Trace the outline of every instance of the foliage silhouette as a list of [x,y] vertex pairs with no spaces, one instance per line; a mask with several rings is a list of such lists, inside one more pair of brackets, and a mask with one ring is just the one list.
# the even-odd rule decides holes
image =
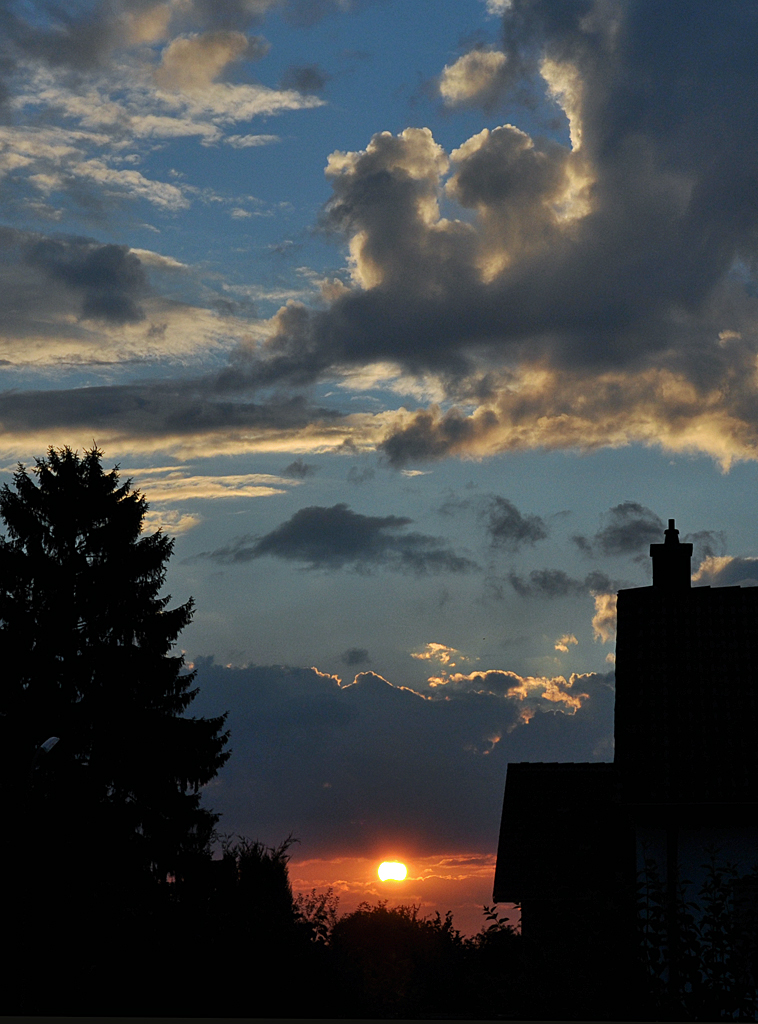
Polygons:
[[335,967],[342,982],[346,1002],[343,1010],[351,1015],[386,1017],[426,1015],[433,1012],[440,1006],[450,1006],[462,959],[463,939],[453,925],[450,912],[443,920],[438,912],[433,918],[421,917],[417,906],[400,906],[390,909],[385,899],[374,906],[364,902],[352,913],[337,921],[332,931],[331,944]]
[[758,1016],[758,965],[757,950],[758,928],[755,915],[755,897],[758,875],[755,871],[741,878],[735,865],[719,862],[716,851],[712,849],[708,862],[702,866],[705,874],[695,899],[688,898],[688,880],[680,880],[671,912],[667,893],[656,862],[646,857],[638,886],[638,918],[640,925],[640,953],[650,1010],[659,1019],[690,1020],[757,1020]]
[[319,944],[328,944],[337,921],[337,912],[339,904],[339,897],[334,892],[333,887],[329,886],[325,893],[320,893],[314,888],[308,893],[298,893],[295,897],[294,903],[299,925],[307,932],[311,942]]
[[[98,951],[87,936],[107,928],[129,935],[165,898],[167,875],[180,876],[192,860],[205,857],[217,816],[200,806],[199,788],[211,780],[228,757],[224,719],[183,718],[196,693],[182,656],[170,653],[179,634],[192,618],[192,601],[169,610],[170,597],[160,596],[174,542],[160,532],[142,534],[148,502],[128,481],[120,484],[118,470],[103,471],[101,450],[94,447],[81,456],[69,448],[50,449],[29,474],[23,465],[0,491],[0,512],[7,536],[0,538],[0,639],[6,660],[0,691],[0,778],[6,810],[23,835],[23,857],[19,858],[18,833],[5,832],[4,871],[22,879],[15,895],[5,897],[8,916],[38,951],[35,915],[43,913],[64,922],[71,942],[85,945],[95,959],[81,970],[97,973]],[[51,735],[61,739],[49,754],[38,757],[40,745]],[[51,974],[50,985],[75,983]]]

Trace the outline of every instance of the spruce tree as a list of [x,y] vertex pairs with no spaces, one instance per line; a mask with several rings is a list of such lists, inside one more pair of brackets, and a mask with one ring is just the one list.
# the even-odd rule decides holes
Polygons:
[[[196,693],[182,654],[172,653],[178,635],[193,617],[193,601],[168,609],[170,598],[161,594],[174,541],[160,532],[142,533],[148,504],[142,494],[119,480],[118,467],[105,473],[97,446],[80,455],[68,447],[50,450],[29,473],[20,463],[12,484],[0,489],[0,512],[7,535],[0,539],[0,637],[5,663],[0,682],[0,764],[7,814],[15,807],[18,832],[10,841],[10,854],[24,857],[32,845],[39,879],[53,875],[81,901],[84,890],[100,899],[110,889],[136,896],[181,874],[183,860],[206,851],[218,816],[200,806],[199,788],[208,783],[228,757],[223,717],[210,719],[183,717]],[[49,753],[40,753],[40,746],[52,735],[60,740]]]

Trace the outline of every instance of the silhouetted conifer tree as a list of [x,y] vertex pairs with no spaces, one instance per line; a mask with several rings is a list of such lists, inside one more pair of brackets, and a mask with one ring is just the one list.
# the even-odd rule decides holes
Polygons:
[[[107,917],[150,901],[169,875],[181,873],[184,859],[205,854],[217,816],[200,806],[199,788],[211,780],[228,757],[222,717],[211,719],[182,717],[196,694],[182,655],[170,653],[179,634],[192,618],[192,601],[169,610],[170,597],[160,595],[174,541],[160,533],[142,534],[147,502],[140,493],[101,466],[102,452],[95,447],[83,453],[51,448],[29,474],[22,465],[0,492],[0,512],[7,536],[0,538],[0,643],[4,660],[0,689],[0,783],[14,828],[6,832],[5,866],[26,863],[32,875],[18,912],[25,921],[40,911],[40,899],[51,900],[59,916],[69,907],[70,920],[51,924],[53,931],[82,919],[87,905]],[[39,755],[40,744],[53,735],[60,739],[49,754]]]

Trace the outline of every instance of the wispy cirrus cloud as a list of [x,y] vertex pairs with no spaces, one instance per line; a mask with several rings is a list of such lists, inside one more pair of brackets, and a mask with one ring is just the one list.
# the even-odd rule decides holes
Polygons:
[[297,480],[267,474],[205,475],[190,475],[180,469],[160,468],[147,471],[139,469],[124,469],[124,473],[132,478],[135,485],[149,494],[150,502],[176,502],[201,499],[264,497],[285,493],[288,488],[298,484]]

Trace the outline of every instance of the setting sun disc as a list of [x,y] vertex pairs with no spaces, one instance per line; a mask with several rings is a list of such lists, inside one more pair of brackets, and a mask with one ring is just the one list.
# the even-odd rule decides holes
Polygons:
[[383,862],[378,869],[378,875],[381,881],[392,880],[403,881],[407,874],[407,869],[405,864],[398,862]]

